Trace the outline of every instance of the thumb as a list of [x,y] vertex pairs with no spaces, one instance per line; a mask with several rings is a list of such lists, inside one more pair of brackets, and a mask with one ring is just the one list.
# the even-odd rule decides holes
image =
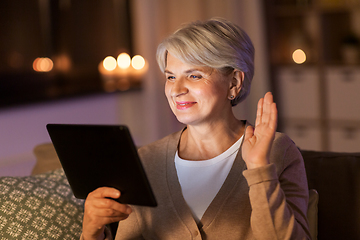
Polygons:
[[254,127],[250,125],[249,127],[248,125],[245,131],[244,141],[246,141],[253,137],[254,133]]

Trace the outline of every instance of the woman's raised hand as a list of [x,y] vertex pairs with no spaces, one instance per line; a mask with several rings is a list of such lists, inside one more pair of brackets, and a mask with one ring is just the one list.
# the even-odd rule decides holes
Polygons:
[[257,108],[257,114],[255,124],[255,128],[251,126],[248,126],[245,131],[245,136],[244,141],[242,147],[242,154],[243,158],[246,163],[248,169],[264,166],[269,164],[269,157],[272,144],[275,134],[277,126],[277,109],[276,105],[273,101],[273,96],[271,92],[267,92],[264,97],[259,100]]
[[132,211],[128,205],[120,203],[112,199],[117,199],[120,197],[120,193],[117,189],[106,187],[102,187],[95,190],[88,195],[85,202],[83,224],[82,235],[84,240],[97,239],[104,239],[104,231],[105,225],[113,222],[117,222],[126,219]]

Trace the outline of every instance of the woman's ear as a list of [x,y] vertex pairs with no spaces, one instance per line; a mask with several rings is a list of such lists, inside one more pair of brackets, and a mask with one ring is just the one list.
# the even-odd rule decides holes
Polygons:
[[[244,78],[244,72],[240,71],[235,69],[231,75],[232,77],[230,83],[230,85],[229,98],[233,99],[234,98],[238,95],[242,87],[243,82]],[[234,97],[231,97],[232,96]]]

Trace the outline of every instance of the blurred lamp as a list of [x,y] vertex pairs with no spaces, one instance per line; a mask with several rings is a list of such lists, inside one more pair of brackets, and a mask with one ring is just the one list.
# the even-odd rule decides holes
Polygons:
[[132,59],[128,53],[122,53],[118,55],[117,59],[111,56],[106,57],[99,65],[99,70],[103,83],[104,89],[109,92],[119,90],[123,91],[128,89],[132,86],[139,86],[143,77],[146,72],[148,68],[146,61],[141,55],[135,55]]
[[130,56],[126,53],[122,53],[118,55],[117,62],[118,66],[122,69],[127,69],[130,65],[131,64],[131,60]]
[[117,66],[117,62],[115,58],[111,56],[106,57],[103,61],[103,66],[107,71],[111,71],[115,69]]
[[294,62],[298,64],[301,64],[305,62],[306,60],[306,56],[305,52],[301,49],[297,49],[293,52],[292,57]]
[[145,60],[142,56],[138,55],[135,55],[132,59],[131,64],[134,69],[139,70],[144,68],[145,64]]
[[50,72],[53,68],[54,65],[52,60],[50,58],[44,57],[46,58],[36,58],[33,62],[33,69],[37,72]]

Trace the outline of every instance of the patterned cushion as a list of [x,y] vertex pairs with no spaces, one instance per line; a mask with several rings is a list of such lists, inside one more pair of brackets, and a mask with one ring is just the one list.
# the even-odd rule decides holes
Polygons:
[[39,175],[23,177],[0,177],[0,240],[13,239],[24,239],[28,240],[43,239],[79,239],[81,232],[83,213],[83,206],[84,200],[80,200],[75,198],[70,188],[62,168],[54,171]]

